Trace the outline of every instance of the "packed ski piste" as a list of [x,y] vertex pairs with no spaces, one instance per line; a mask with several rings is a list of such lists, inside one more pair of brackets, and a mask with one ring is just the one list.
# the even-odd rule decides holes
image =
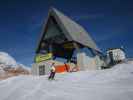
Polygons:
[[131,62],[127,62],[120,64],[116,65],[113,67],[109,69],[102,70],[86,71],[79,71],[79,72],[56,74],[55,79],[56,81],[50,81],[47,79],[48,77],[47,75],[43,76],[31,76],[33,75],[27,76],[23,75],[15,77],[9,78],[5,80],[0,81],[0,100],[132,100],[133,98],[133,61],[129,61]]

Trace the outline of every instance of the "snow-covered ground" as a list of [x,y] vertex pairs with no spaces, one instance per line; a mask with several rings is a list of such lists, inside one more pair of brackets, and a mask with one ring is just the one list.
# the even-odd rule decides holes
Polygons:
[[84,71],[72,73],[56,74],[56,77],[54,81],[51,81],[47,80],[47,76],[40,76],[42,77],[36,76],[23,76],[13,77],[6,80],[0,81],[0,100],[133,100],[133,65],[132,63],[128,64],[124,63],[126,64],[120,64],[110,69],[104,70],[90,71],[84,72]]

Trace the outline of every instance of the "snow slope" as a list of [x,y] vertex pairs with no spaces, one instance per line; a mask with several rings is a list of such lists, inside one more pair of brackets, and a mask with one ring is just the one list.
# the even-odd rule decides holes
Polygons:
[[40,76],[42,77],[36,76],[21,76],[10,78],[6,80],[0,81],[0,100],[133,100],[133,64],[127,64],[129,63],[121,64],[117,65],[111,69],[103,70],[92,71],[82,72],[84,71],[72,73],[57,74],[56,76],[56,80],[52,81],[47,80],[47,76]]

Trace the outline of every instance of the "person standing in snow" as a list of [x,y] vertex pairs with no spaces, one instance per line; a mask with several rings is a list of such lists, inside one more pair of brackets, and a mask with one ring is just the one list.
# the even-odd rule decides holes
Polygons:
[[53,80],[55,76],[56,71],[55,68],[55,63],[52,63],[50,70],[50,74],[49,79]]

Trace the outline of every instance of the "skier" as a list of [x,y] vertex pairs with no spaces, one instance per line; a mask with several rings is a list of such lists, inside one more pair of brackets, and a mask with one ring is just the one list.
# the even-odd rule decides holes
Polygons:
[[55,76],[56,71],[55,68],[55,63],[52,63],[50,71],[50,75],[48,79],[49,79],[53,80]]

